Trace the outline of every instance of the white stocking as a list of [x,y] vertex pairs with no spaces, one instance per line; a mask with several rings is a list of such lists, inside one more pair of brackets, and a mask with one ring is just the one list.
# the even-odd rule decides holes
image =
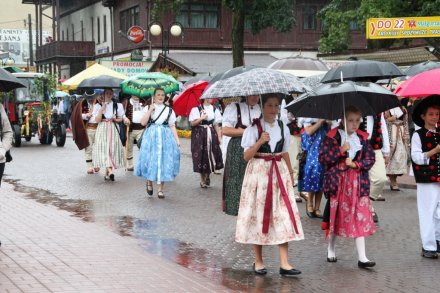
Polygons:
[[336,235],[329,235],[328,238],[328,258],[335,257],[336,257],[335,248]]
[[358,257],[359,261],[363,262],[367,262],[369,261],[367,257],[366,258],[365,245],[365,237],[359,237],[355,239],[356,249],[357,247]]

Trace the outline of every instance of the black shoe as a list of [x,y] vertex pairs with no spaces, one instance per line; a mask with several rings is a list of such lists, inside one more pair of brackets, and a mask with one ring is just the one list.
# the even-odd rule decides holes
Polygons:
[[327,257],[327,262],[328,262],[332,263],[337,262],[337,257]]
[[374,223],[378,223],[379,222],[378,217],[376,212],[373,212],[372,215]]
[[301,271],[297,270],[293,268],[289,270],[284,269],[280,267],[279,273],[281,274],[279,275],[286,276],[292,276],[301,274]]
[[211,181],[210,183],[210,178],[208,174],[205,181],[205,183],[209,188]]
[[437,259],[438,258],[438,254],[437,251],[429,251],[422,248],[422,254],[421,252],[422,257],[433,259]]
[[153,195],[153,188],[152,183],[150,186],[147,182],[146,186],[147,194],[151,196]]
[[109,176],[110,181],[115,181],[115,176],[112,172]]
[[369,261],[365,262],[358,261],[358,267],[360,268],[364,268],[362,269],[367,268],[373,267],[377,264],[373,261]]
[[260,275],[265,275],[267,274],[267,270],[266,268],[256,269],[255,266],[255,262],[253,265],[253,270],[255,274]]

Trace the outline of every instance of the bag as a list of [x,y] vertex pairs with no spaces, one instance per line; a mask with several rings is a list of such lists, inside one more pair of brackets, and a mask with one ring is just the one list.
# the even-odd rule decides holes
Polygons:
[[298,180],[302,180],[303,178],[304,172],[304,168],[306,163],[307,157],[307,150],[299,153],[298,154],[296,159],[299,161],[299,169],[298,176]]

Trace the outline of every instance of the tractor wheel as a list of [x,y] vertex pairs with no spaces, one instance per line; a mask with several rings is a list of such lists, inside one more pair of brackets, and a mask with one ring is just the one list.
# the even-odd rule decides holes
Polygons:
[[21,131],[19,126],[15,124],[13,126],[12,124],[13,134],[13,143],[14,147],[20,147],[21,145]]
[[53,135],[51,131],[49,129],[48,125],[43,125],[42,129],[41,130],[41,135],[39,139],[41,144],[51,144],[53,140]]
[[56,144],[58,147],[62,147],[65,145],[66,139],[66,128],[64,124],[62,124],[57,126]]

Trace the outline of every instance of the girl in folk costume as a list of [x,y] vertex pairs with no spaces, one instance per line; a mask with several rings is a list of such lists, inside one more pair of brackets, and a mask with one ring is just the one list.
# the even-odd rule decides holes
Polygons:
[[154,92],[153,103],[149,106],[147,111],[142,118],[140,123],[147,127],[142,137],[142,141],[137,164],[134,171],[134,175],[143,177],[147,180],[146,185],[148,195],[153,195],[153,181],[157,181],[159,185],[157,196],[161,199],[165,197],[163,192],[164,182],[173,181],[179,172],[180,164],[180,143],[175,126],[176,120],[176,116],[173,110],[168,106],[164,104],[165,98],[165,91],[161,88],[156,88]]
[[302,193],[307,193],[307,206],[306,211],[308,216],[312,218],[316,217],[321,218],[322,216],[320,206],[322,197],[323,167],[319,161],[318,157],[322,142],[331,126],[331,122],[323,119],[305,118],[299,118],[299,124],[305,128],[301,136],[301,146],[303,153],[306,153],[306,158],[300,166],[301,169],[299,177],[298,190]]
[[124,116],[124,112],[122,104],[113,101],[113,90],[109,88],[104,90],[104,100],[101,107],[95,106],[93,114],[98,124],[95,136],[95,143],[93,147],[93,163],[95,168],[105,168],[106,171],[104,179],[114,181],[115,177],[112,170],[124,166],[124,151],[122,143],[120,139],[119,130],[117,124],[121,122]]
[[384,113],[384,117],[385,117],[389,134],[390,146],[390,153],[386,167],[386,172],[390,182],[390,189],[393,191],[398,191],[400,190],[397,183],[397,177],[407,173],[408,165],[408,157],[409,135],[407,112],[404,107],[396,107]]
[[422,243],[422,256],[428,258],[438,258],[438,253],[440,253],[440,128],[437,126],[440,118],[440,95],[434,95],[426,98],[414,106],[413,117],[414,123],[421,128],[414,132],[411,143],[411,153],[413,169],[417,186],[417,205],[419,217],[420,231]]
[[261,117],[261,109],[258,104],[259,100],[259,96],[247,96],[244,102],[229,104],[224,111],[222,126],[223,135],[231,137],[227,149],[223,183],[223,210],[226,214],[236,216],[238,212],[241,190],[245,171],[247,163],[243,158],[243,149],[241,145],[242,135],[246,128],[252,124],[253,119]]
[[280,120],[276,119],[279,109],[279,98],[275,95],[269,95],[262,96],[264,118],[256,119],[253,125],[244,131],[241,145],[244,149],[244,160],[249,161],[244,178],[237,221],[236,234],[235,238],[238,243],[254,244],[255,258],[253,269],[256,274],[263,275],[267,273],[262,257],[262,245],[279,245],[280,257],[280,275],[296,275],[302,273],[298,270],[293,268],[288,261],[288,241],[304,239],[302,227],[295,199],[293,187],[293,173],[288,152],[290,140],[289,128]]
[[221,123],[222,118],[219,110],[212,105],[212,99],[204,99],[202,104],[192,109],[189,116],[189,121],[192,127],[191,140],[191,148],[194,172],[200,173],[201,179],[200,186],[203,188],[210,186],[210,173],[223,168],[223,161],[220,143],[220,134],[219,123]]
[[327,262],[336,262],[335,243],[336,236],[354,238],[358,254],[358,268],[366,268],[375,266],[375,262],[368,260],[365,251],[365,236],[372,235],[375,231],[369,194],[369,178],[368,171],[373,165],[375,161],[375,154],[367,140],[368,134],[359,130],[361,119],[361,113],[359,109],[349,106],[345,113],[347,129],[345,131],[337,128],[332,129],[326,137],[319,155],[319,160],[325,167],[323,190],[328,200],[324,214],[323,228],[328,230],[329,237]]
[[87,90],[84,94],[85,98],[82,102],[81,107],[82,111],[82,119],[84,123],[89,143],[89,146],[85,148],[85,156],[87,167],[88,167],[87,174],[94,174],[94,172],[98,173],[100,171],[100,167],[94,168],[93,163],[93,148],[95,140],[96,131],[98,124],[93,114],[95,109],[101,107],[96,101],[96,97],[97,95],[94,90]]

